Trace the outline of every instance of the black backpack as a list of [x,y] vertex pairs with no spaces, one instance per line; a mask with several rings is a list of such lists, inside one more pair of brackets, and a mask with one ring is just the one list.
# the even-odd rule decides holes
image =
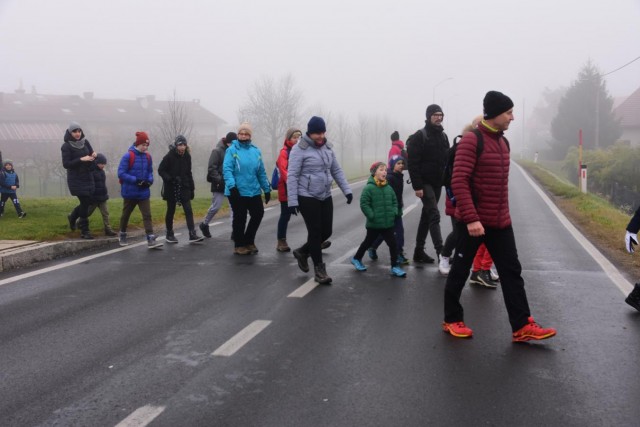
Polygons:
[[[454,142],[447,155],[447,160],[443,174],[443,184],[445,188],[447,196],[448,196],[454,206],[456,206],[456,200],[451,187],[451,183],[455,158],[458,145],[458,140],[462,138],[462,135],[459,135],[454,138]],[[472,132],[477,136],[476,159],[480,157],[484,147],[483,134],[477,129],[473,129]],[[503,136],[505,142],[509,151],[510,151],[510,145],[507,139]]]

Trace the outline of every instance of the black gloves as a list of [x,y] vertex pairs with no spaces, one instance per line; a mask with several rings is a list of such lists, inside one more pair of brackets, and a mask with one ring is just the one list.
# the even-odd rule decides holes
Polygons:
[[293,206],[288,208],[290,214],[298,216],[297,215],[299,211],[299,207],[297,206]]
[[353,198],[353,194],[350,193],[346,195],[347,203],[348,204],[350,204],[352,202]]
[[264,192],[264,196],[265,204],[268,204],[271,198],[271,196],[270,192],[266,192],[265,194]]
[[229,189],[230,194],[230,197],[238,198],[241,197],[239,190],[238,191],[237,187],[233,187]]
[[151,185],[151,183],[147,181],[143,180],[137,180],[135,184],[141,188],[149,188]]

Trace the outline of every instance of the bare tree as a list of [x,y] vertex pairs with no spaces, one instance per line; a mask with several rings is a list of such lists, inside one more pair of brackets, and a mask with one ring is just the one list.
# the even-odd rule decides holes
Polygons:
[[168,145],[173,143],[177,135],[181,134],[189,141],[193,130],[193,123],[190,109],[187,103],[183,101],[178,101],[175,89],[172,96],[167,102],[167,111],[161,116],[159,124],[157,126],[157,130],[162,140]]
[[335,136],[336,141],[339,146],[338,152],[340,153],[339,160],[344,169],[346,165],[345,149],[347,145],[351,145],[351,135],[353,130],[348,118],[345,113],[339,113],[336,118],[333,122],[332,131]]
[[368,136],[369,132],[370,122],[369,118],[363,114],[358,115],[358,122],[356,132],[357,138],[359,139],[360,149],[360,172],[363,172],[365,170],[364,161],[364,150],[367,143]]
[[247,121],[251,123],[255,135],[267,139],[272,157],[276,154],[287,129],[300,121],[299,115],[302,99],[302,93],[295,88],[295,82],[293,76],[289,74],[276,81],[271,77],[263,77],[255,83],[252,89],[248,91],[248,101],[238,110],[238,118],[240,122]]

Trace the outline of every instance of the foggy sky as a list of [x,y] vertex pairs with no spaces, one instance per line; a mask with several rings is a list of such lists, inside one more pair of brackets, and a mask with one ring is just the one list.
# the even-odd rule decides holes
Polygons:
[[[236,123],[238,106],[246,99],[247,89],[262,76],[280,77],[291,72],[304,96],[304,105],[321,106],[324,111],[351,114],[354,124],[358,113],[388,115],[395,123],[417,129],[423,124],[425,107],[432,102],[434,85],[452,77],[436,87],[436,102],[444,106],[446,130],[454,136],[466,122],[481,112],[484,92],[498,89],[514,99],[516,121],[508,134],[517,145],[522,116],[530,113],[543,89],[570,85],[589,57],[602,72],[608,72],[640,56],[640,0],[612,0],[607,2],[484,0],[435,1],[425,0],[364,1],[244,0],[218,1],[197,0],[0,0],[0,91],[13,92],[22,80],[27,91],[34,85],[39,93],[80,95],[85,91],[93,91],[98,98],[130,98],[151,94],[166,100],[175,89],[180,99],[200,99],[204,106],[230,123]],[[611,95],[625,97],[640,86],[640,60],[628,67],[605,78]]]

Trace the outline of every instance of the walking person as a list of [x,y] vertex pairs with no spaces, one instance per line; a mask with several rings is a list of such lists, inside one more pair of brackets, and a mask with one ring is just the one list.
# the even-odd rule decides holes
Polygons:
[[107,201],[109,199],[108,190],[106,183],[106,175],[104,170],[108,161],[102,153],[98,153],[95,160],[95,167],[93,171],[95,188],[93,195],[91,197],[91,204],[88,210],[88,218],[92,215],[96,208],[100,210],[103,222],[105,236],[113,237],[118,234],[112,230],[110,223],[110,218]]
[[[625,245],[626,249],[630,254],[636,252],[634,246],[638,244],[638,239],[637,235],[640,228],[640,206],[634,214],[626,228]],[[636,283],[632,291],[625,300],[626,303],[640,312],[640,283]]]
[[[225,193],[229,198],[233,214],[232,222],[234,243],[234,254],[241,255],[247,255],[259,253],[255,243],[255,237],[264,214],[264,207],[260,195],[264,191],[264,203],[269,204],[271,189],[266,174],[261,152],[259,148],[252,144],[252,127],[247,123],[242,123],[239,128],[237,134],[238,139],[226,150],[223,166],[223,173],[225,184]],[[247,225],[247,215],[251,216]]]
[[13,164],[11,160],[6,160],[2,163],[3,167],[0,173],[0,218],[4,213],[4,208],[7,200],[11,200],[19,218],[23,218],[27,215],[22,209],[17,196],[17,189],[20,187],[19,178],[13,167]]
[[95,188],[94,175],[93,177],[94,161],[97,155],[89,142],[86,138],[81,126],[75,122],[71,122],[64,136],[64,142],[61,147],[62,162],[63,166],[67,171],[67,183],[71,195],[78,198],[79,205],[67,216],[71,230],[76,230],[76,222],[81,231],[81,238],[86,239],[94,239],[89,230],[88,211]]
[[513,101],[501,92],[489,91],[483,100],[484,119],[478,127],[483,139],[483,151],[477,155],[478,136],[473,132],[465,133],[457,148],[452,177],[452,190],[456,200],[456,215],[459,236],[456,248],[456,257],[446,281],[444,300],[444,320],[442,327],[444,331],[457,338],[470,338],[474,332],[464,324],[464,311],[460,301],[461,292],[465,285],[473,259],[479,246],[484,243],[492,255],[501,278],[501,285],[512,332],[512,342],[548,339],[556,334],[556,329],[540,327],[531,315],[522,276],[509,209],[508,184],[510,157],[509,148],[503,136],[513,118]]
[[388,154],[388,160],[390,163],[391,157],[398,156],[407,159],[407,154],[404,142],[400,140],[400,137],[398,131],[394,131],[390,136],[391,140],[391,147]]
[[389,248],[391,268],[390,275],[397,277],[405,277],[406,273],[400,266],[398,255],[398,250],[394,233],[394,227],[396,219],[402,216],[402,208],[399,204],[394,190],[388,185],[386,165],[382,162],[375,162],[370,169],[371,174],[361,194],[360,201],[360,207],[366,218],[366,237],[357,250],[351,262],[358,271],[366,271],[366,266],[361,262],[364,254],[377,238],[382,237]]
[[121,185],[121,193],[123,200],[123,208],[119,228],[119,246],[128,246],[127,235],[127,229],[130,216],[137,205],[141,213],[148,245],[150,249],[159,247],[163,245],[157,238],[153,230],[150,199],[150,187],[154,182],[152,157],[148,152],[150,140],[146,132],[140,131],[135,133],[136,139],[127,152],[121,159],[118,168],[118,175]]
[[321,245],[332,235],[333,211],[333,200],[331,194],[331,188],[334,178],[347,200],[347,204],[351,203],[353,199],[352,192],[342,169],[337,160],[331,144],[326,139],[326,122],[320,117],[314,116],[308,121],[306,133],[292,149],[289,157],[287,191],[289,211],[295,216],[299,211],[303,217],[308,233],[306,243],[293,251],[293,256],[297,259],[299,268],[304,272],[309,272],[308,259],[310,255],[314,264],[314,280],[321,284],[331,284],[332,278],[326,273],[326,267],[323,261]]
[[287,197],[287,184],[289,156],[292,149],[298,142],[302,135],[301,131],[295,128],[291,128],[287,130],[284,143],[276,162],[276,166],[278,170],[279,176],[277,188],[281,211],[278,222],[277,233],[277,244],[276,249],[280,252],[288,252],[291,250],[286,240],[288,224],[290,220],[291,214],[289,211]]
[[408,142],[408,167],[411,183],[417,197],[422,200],[422,210],[417,232],[413,260],[418,263],[433,263],[435,259],[427,255],[424,248],[428,234],[431,233],[431,237],[436,253],[439,257],[443,244],[440,226],[440,213],[438,207],[443,182],[442,178],[449,148],[449,141],[442,125],[444,114],[439,105],[432,104],[427,107],[426,114],[426,123],[425,127],[411,135]]
[[237,139],[236,132],[229,132],[226,136],[220,139],[216,146],[212,151],[209,158],[208,164],[207,181],[211,183],[212,202],[203,220],[198,226],[205,237],[211,238],[209,227],[210,223],[221,207],[224,199],[225,184],[223,174],[223,163],[226,151],[233,141]]

